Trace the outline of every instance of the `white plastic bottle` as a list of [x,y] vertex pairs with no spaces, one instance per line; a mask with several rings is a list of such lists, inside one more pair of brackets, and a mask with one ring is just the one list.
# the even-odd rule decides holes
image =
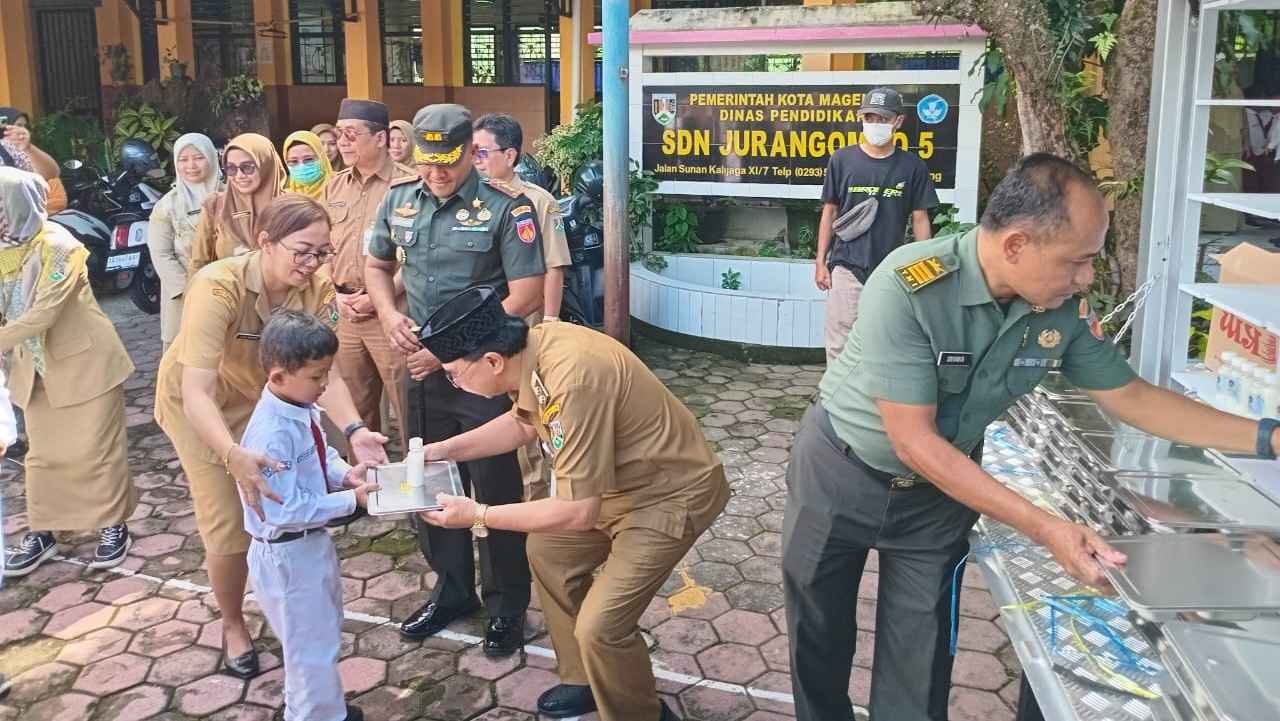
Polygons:
[[424,485],[425,463],[425,453],[422,438],[414,437],[409,440],[409,450],[405,457],[406,473],[406,483],[412,487],[420,487]]
[[1280,418],[1280,375],[1274,372],[1266,372],[1264,376],[1263,410],[1262,417]]
[[1220,364],[1216,374],[1216,393],[1214,402],[1223,408],[1227,405],[1230,394],[1228,386],[1229,368],[1231,364],[1238,355],[1232,351],[1225,351],[1221,353],[1219,360]]
[[1236,356],[1222,362],[1220,373],[1223,377],[1224,392],[1218,407],[1228,412],[1238,412],[1240,407],[1240,395],[1241,369],[1240,365],[1241,360]]
[[1261,418],[1265,411],[1265,397],[1268,386],[1267,376],[1271,375],[1261,366],[1254,364],[1245,384],[1246,398],[1246,413],[1252,418]]

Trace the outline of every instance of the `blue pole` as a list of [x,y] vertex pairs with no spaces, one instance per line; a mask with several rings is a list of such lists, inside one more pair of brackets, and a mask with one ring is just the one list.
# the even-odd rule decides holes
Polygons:
[[602,0],[604,57],[603,63],[604,217],[605,291],[605,331],[625,344],[629,342],[629,254],[631,231],[627,218],[629,161],[627,68],[629,60],[629,0]]

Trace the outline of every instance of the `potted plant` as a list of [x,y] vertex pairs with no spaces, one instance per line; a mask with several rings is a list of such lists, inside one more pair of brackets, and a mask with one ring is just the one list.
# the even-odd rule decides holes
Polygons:
[[164,56],[164,60],[168,67],[171,80],[176,81],[187,79],[187,63],[178,59],[172,47],[165,49]]

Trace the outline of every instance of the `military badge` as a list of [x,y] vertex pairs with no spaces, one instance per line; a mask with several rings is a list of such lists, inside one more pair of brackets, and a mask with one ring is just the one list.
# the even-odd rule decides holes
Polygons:
[[460,208],[455,214],[455,218],[460,222],[465,222],[470,220],[470,211],[465,208]]
[[549,400],[549,394],[545,385],[536,371],[531,373],[531,386],[535,395],[538,405],[542,407],[546,406]]
[[543,424],[548,424],[557,417],[560,412],[561,408],[558,403],[553,403],[543,410],[541,418]]
[[1038,343],[1042,348],[1049,349],[1057,347],[1060,343],[1062,339],[1062,332],[1056,329],[1046,329],[1041,331],[1038,337]]
[[535,240],[537,236],[536,226],[531,218],[524,218],[517,221],[517,233],[520,240],[526,244],[532,244]]
[[558,419],[554,419],[548,424],[551,446],[557,451],[563,448],[565,441],[565,433],[562,422]]
[[476,219],[481,222],[485,222],[489,221],[492,217],[492,212],[487,208],[482,208],[476,215]]
[[1100,321],[1096,314],[1091,307],[1087,299],[1081,297],[1079,308],[1079,318],[1085,321],[1088,328],[1092,336],[1097,340],[1101,341],[1105,340],[1105,335]]
[[395,208],[393,212],[396,216],[403,218],[410,218],[416,216],[419,211],[411,202],[406,202],[403,206]]

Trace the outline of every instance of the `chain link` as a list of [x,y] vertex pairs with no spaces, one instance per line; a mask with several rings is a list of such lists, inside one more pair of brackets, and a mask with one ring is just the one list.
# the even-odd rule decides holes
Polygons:
[[1122,339],[1134,322],[1137,312],[1142,306],[1159,275],[1149,278],[1123,301],[1115,306],[1101,321],[1102,326],[1108,324],[1123,310],[1132,303],[1133,307],[1123,324],[1111,341],[1115,344],[1119,344]]

